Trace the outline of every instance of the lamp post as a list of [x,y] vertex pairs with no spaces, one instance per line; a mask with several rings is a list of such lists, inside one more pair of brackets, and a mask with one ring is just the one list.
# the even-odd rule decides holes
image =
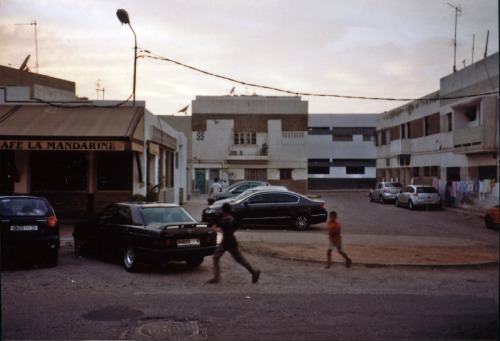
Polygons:
[[118,9],[116,13],[118,18],[122,24],[128,24],[132,31],[134,35],[135,42],[134,51],[134,65],[133,86],[133,105],[135,108],[135,104],[136,74],[137,51],[137,40],[135,32],[132,27],[130,23],[130,20],[127,11],[123,9]]

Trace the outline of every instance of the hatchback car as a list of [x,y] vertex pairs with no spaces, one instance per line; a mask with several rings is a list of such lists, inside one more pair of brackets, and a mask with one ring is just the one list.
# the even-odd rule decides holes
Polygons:
[[[246,226],[265,225],[263,226],[276,225],[284,226],[282,225],[292,226],[299,230],[307,230],[311,224],[317,224],[326,222],[328,215],[323,201],[313,200],[299,194],[288,191],[256,191],[240,199],[230,202],[233,214],[240,224]],[[222,211],[222,204],[216,204],[204,209],[202,213],[202,221],[212,224],[216,222]]]
[[431,186],[420,186],[410,185],[405,187],[397,194],[396,199],[396,206],[408,206],[409,209],[413,209],[417,207],[433,207],[441,210],[442,204],[441,199],[439,194],[435,188]]
[[401,183],[397,182],[380,182],[376,184],[375,188],[370,190],[369,197],[372,202],[376,200],[384,204],[388,201],[395,201],[396,195],[400,190],[403,187]]
[[1,252],[2,262],[4,264],[21,261],[30,261],[39,265],[56,266],[58,262],[58,251],[60,246],[59,223],[53,209],[48,201],[42,197],[26,195],[8,195],[0,197]]
[[218,196],[218,200],[234,197],[242,193],[248,189],[251,188],[258,186],[267,186],[271,185],[268,182],[264,181],[239,181],[228,187],[224,189],[223,190]]
[[132,272],[139,270],[141,264],[148,263],[163,265],[172,261],[185,261],[189,267],[199,266],[203,261],[205,256],[212,255],[216,248],[217,234],[205,224],[200,224],[183,208],[175,204],[147,203],[114,203],[109,206],[98,215],[86,223],[75,224],[75,228],[73,233],[75,253],[79,255],[85,255],[92,252],[105,256],[121,259],[123,265],[127,271]]

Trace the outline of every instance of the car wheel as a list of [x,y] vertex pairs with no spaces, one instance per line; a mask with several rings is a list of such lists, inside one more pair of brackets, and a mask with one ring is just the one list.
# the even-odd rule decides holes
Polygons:
[[137,257],[135,248],[131,247],[127,247],[124,251],[123,256],[123,264],[127,272],[137,272],[139,268],[137,261]]
[[408,202],[408,206],[410,210],[414,210],[415,208],[415,207],[412,201],[410,199]]
[[188,267],[196,267],[200,266],[203,262],[204,261],[204,257],[202,256],[200,257],[196,257],[190,258],[186,260],[186,263]]
[[370,201],[371,202],[375,201],[374,200],[371,194],[369,195]]
[[301,214],[302,215],[297,215],[294,220],[294,224],[296,229],[300,231],[304,231],[308,229],[310,224],[308,216]]
[[401,207],[401,206],[397,197],[395,200],[395,203],[396,207]]
[[380,196],[379,201],[382,202],[380,203],[384,205],[385,204],[385,200],[384,200],[383,196]]
[[58,253],[56,250],[55,252],[51,252],[45,256],[47,257],[44,262],[44,265],[48,267],[53,267],[57,266],[58,262]]
[[493,227],[493,222],[492,218],[488,213],[485,217],[485,225],[487,229],[493,229],[494,225]]
[[79,256],[83,256],[85,253],[85,247],[83,242],[77,238],[74,241],[74,249],[75,255]]

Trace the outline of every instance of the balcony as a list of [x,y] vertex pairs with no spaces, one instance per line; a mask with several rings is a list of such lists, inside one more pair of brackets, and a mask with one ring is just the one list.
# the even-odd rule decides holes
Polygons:
[[453,131],[453,152],[455,153],[468,154],[486,152],[483,146],[483,135],[482,126],[469,127],[471,128],[460,129]]
[[390,154],[393,155],[411,154],[411,146],[412,140],[410,139],[397,139],[399,140],[394,140],[390,142]]
[[267,146],[247,146],[240,145],[236,146],[232,146],[229,151],[227,157],[227,163],[235,163],[242,164],[240,163],[255,164],[265,164],[269,162],[268,150]]

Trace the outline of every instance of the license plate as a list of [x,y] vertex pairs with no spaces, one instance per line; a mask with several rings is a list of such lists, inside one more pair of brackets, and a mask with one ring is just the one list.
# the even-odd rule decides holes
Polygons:
[[36,225],[14,225],[10,227],[11,232],[12,231],[36,231],[38,230],[38,226]]
[[199,238],[193,238],[189,239],[180,239],[177,241],[177,245],[180,247],[189,246],[198,246],[200,245],[200,241]]

